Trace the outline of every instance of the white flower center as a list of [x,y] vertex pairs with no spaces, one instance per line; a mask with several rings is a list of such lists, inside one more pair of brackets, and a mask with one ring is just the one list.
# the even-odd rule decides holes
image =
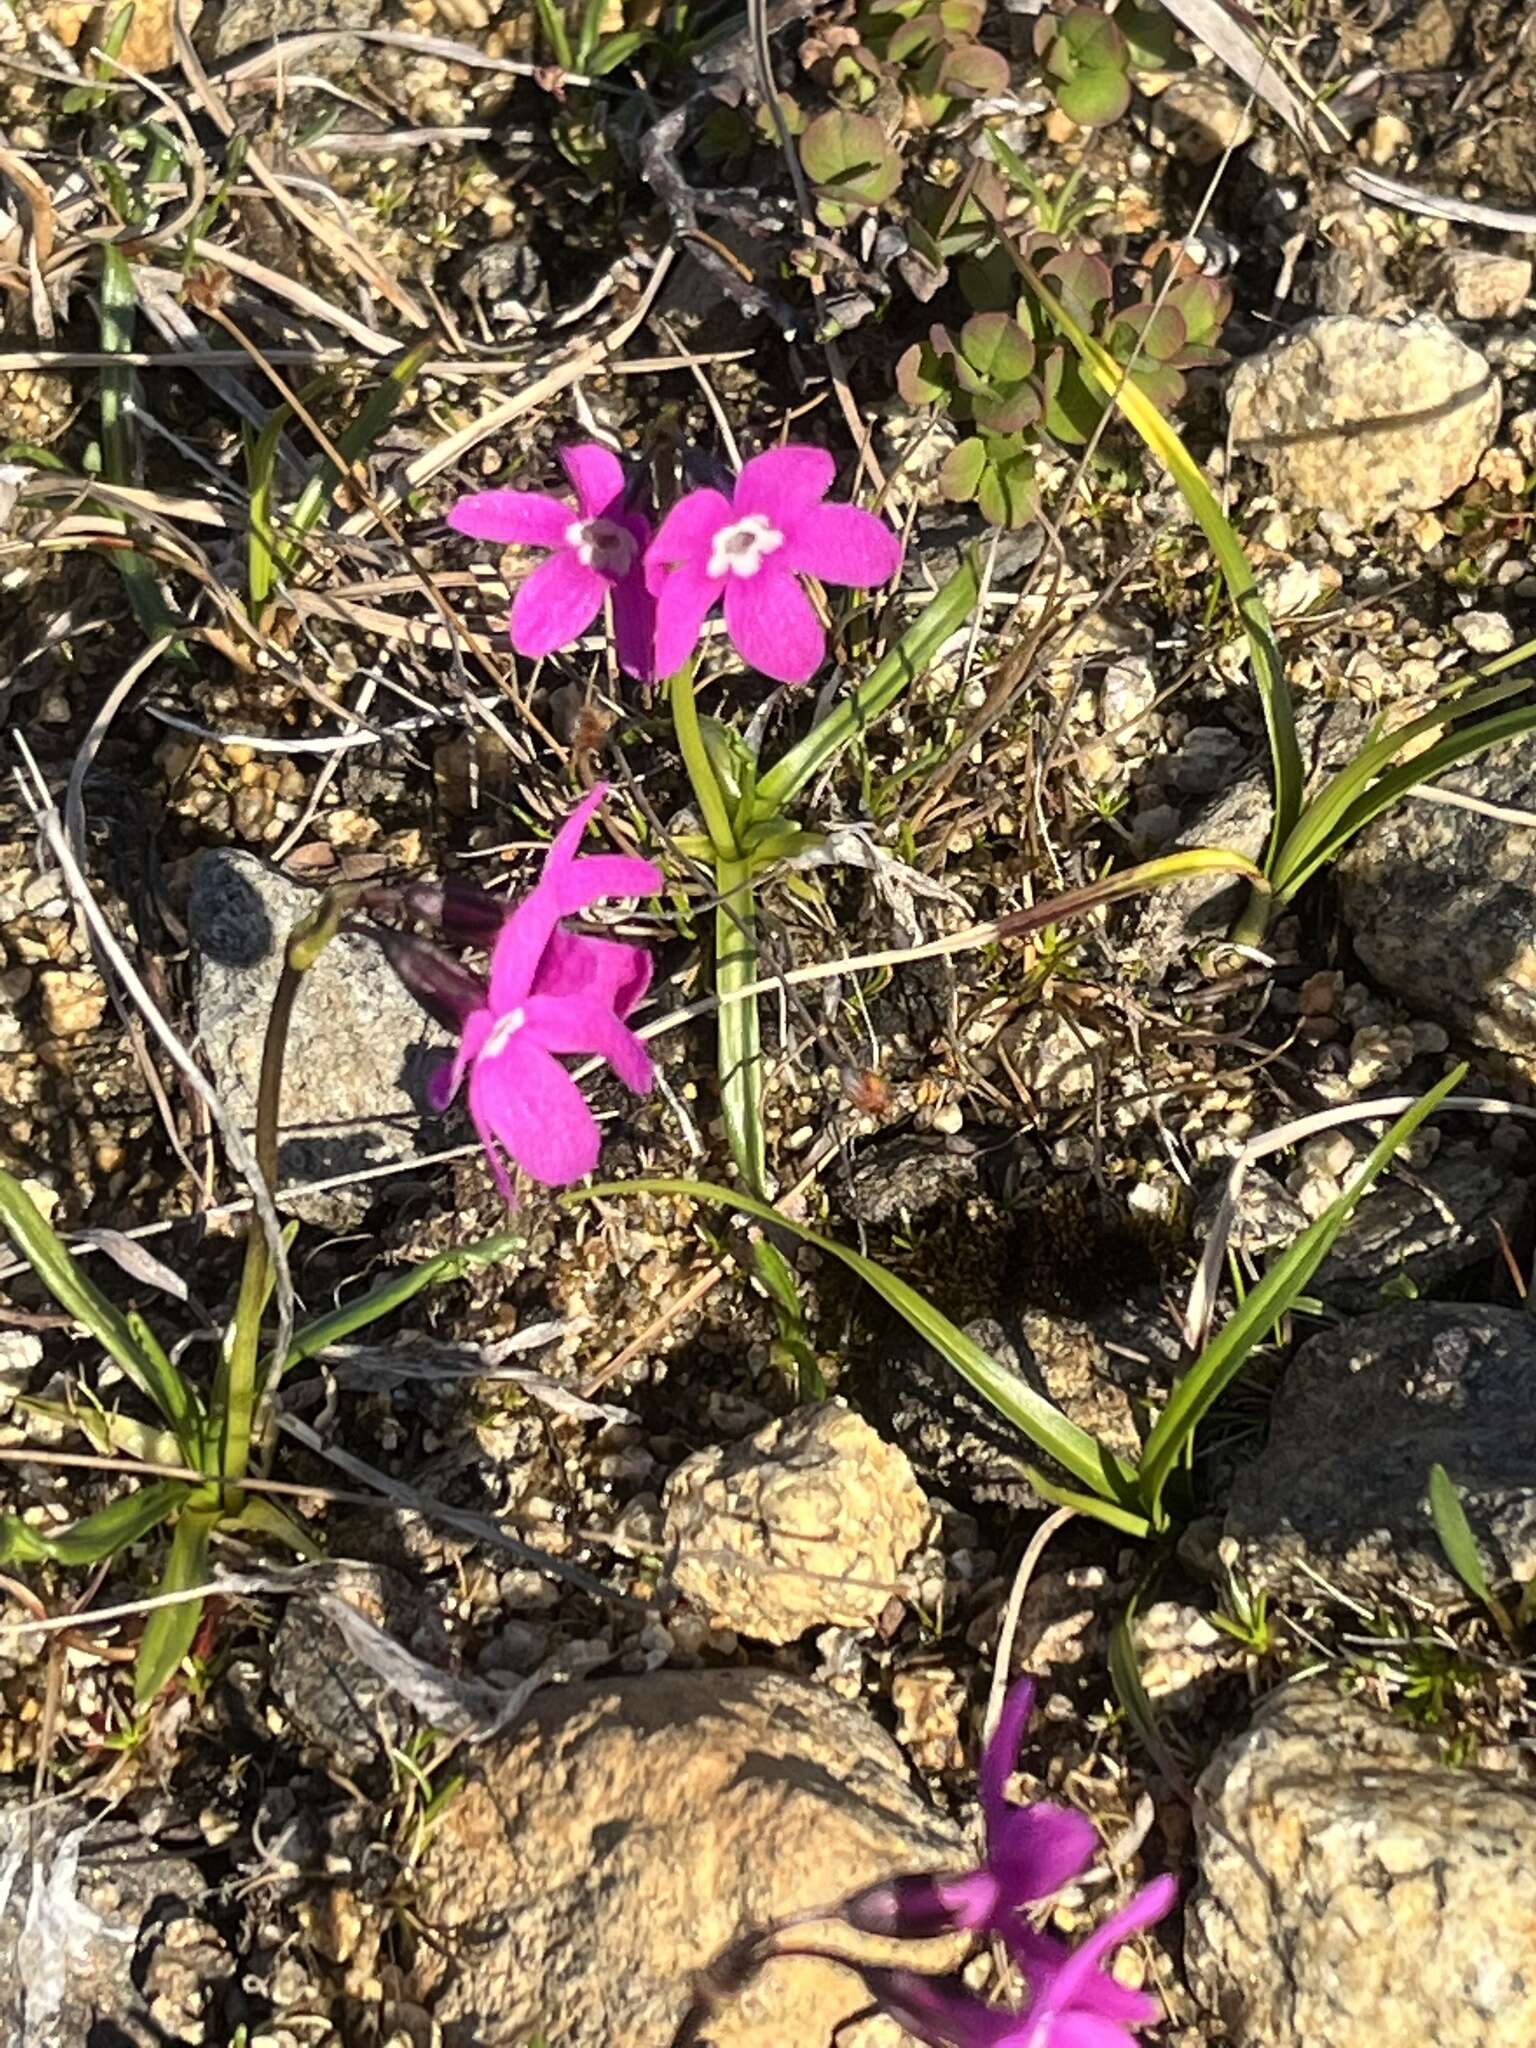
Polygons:
[[480,1058],[494,1058],[501,1054],[512,1036],[523,1027],[526,1021],[525,1011],[519,1007],[499,1017],[481,1050]]
[[784,534],[773,527],[764,514],[754,512],[715,532],[706,572],[712,578],[721,578],[730,573],[743,578],[755,575],[766,557],[784,544]]
[[567,528],[565,539],[583,565],[617,580],[627,574],[632,564],[637,546],[635,535],[616,521],[600,517],[583,522],[577,520]]

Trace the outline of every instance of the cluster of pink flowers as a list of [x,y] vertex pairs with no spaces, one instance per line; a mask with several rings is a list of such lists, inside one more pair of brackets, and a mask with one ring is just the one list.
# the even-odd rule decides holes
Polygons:
[[568,930],[562,922],[602,900],[654,894],[662,888],[662,873],[649,861],[616,854],[578,855],[582,835],[607,791],[599,784],[560,827],[535,888],[510,910],[486,893],[461,887],[406,892],[406,906],[429,915],[452,941],[490,947],[489,978],[473,976],[457,959],[429,941],[381,926],[368,928],[418,1002],[459,1038],[457,1053],[442,1062],[428,1089],[434,1108],[445,1110],[468,1077],[468,1108],[506,1200],[514,1200],[506,1159],[540,1183],[559,1186],[584,1178],[597,1164],[601,1140],[598,1125],[562,1057],[599,1056],[637,1094],[647,1093],[655,1081],[651,1061],[627,1022],[650,985],[651,960],[642,947]]
[[[1176,1884],[1170,1876],[1153,1879],[1076,1949],[1028,1924],[1026,1910],[1084,1873],[1096,1850],[1095,1831],[1083,1815],[1047,1804],[1013,1806],[1005,1795],[1033,1703],[1033,1682],[1024,1678],[1012,1688],[978,1774],[988,1853],[982,1866],[950,1878],[914,1874],[874,1886],[846,1901],[837,1916],[865,1933],[923,1940],[965,1929],[998,1938],[1028,1986],[1027,2002],[1019,2011],[988,2004],[956,1976],[927,1975],[910,1969],[855,1964],[873,2000],[911,2035],[934,2048],[1136,2048],[1131,2030],[1151,2025],[1162,2016],[1157,2000],[1116,1980],[1101,1965],[1131,1935],[1166,1915],[1175,1900]],[[804,1950],[841,1962],[830,1951]]]
[[721,602],[727,631],[742,661],[772,679],[793,684],[809,680],[826,656],[824,631],[799,578],[861,588],[881,585],[895,575],[902,553],[898,537],[878,518],[856,506],[824,502],[836,472],[831,456],[819,448],[791,445],[758,454],[743,465],[730,496],[713,487],[692,490],[670,509],[655,532],[617,457],[601,446],[586,443],[560,452],[576,502],[539,492],[496,488],[460,499],[447,513],[450,526],[478,539],[550,550],[549,558],[521,583],[512,605],[508,627],[514,648],[530,658],[543,657],[575,641],[611,602],[616,657],[625,673],[645,683],[670,676],[693,655],[709,612]]

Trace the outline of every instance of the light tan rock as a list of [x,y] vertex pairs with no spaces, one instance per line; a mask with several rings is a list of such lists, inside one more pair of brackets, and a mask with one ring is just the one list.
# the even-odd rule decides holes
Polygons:
[[1320,1686],[1276,1694],[1251,1729],[1221,1752],[1202,1777],[1196,1810],[1202,1878],[1186,1918],[1186,1957],[1192,1984],[1236,2048],[1385,2048],[1388,2043],[1433,2043],[1435,2048],[1528,2048],[1536,2038],[1536,1800],[1516,1782],[1443,1765],[1440,1736],[1392,1722],[1369,1705]]
[[1440,274],[1442,285],[1448,290],[1457,316],[1470,321],[1515,319],[1532,290],[1533,266],[1529,258],[1473,249],[1448,250],[1441,259]]
[[1337,512],[1357,528],[1372,527],[1398,510],[1423,511],[1440,505],[1469,480],[1497,431],[1501,410],[1501,389],[1485,358],[1428,315],[1403,324],[1342,314],[1306,322],[1280,342],[1238,366],[1230,386],[1232,437],[1237,448],[1268,466],[1277,494],[1298,507]]
[[46,970],[40,976],[43,1023],[53,1037],[72,1037],[84,1035],[100,1023],[107,1004],[107,990],[94,968],[76,970]]
[[925,1537],[931,1513],[907,1458],[841,1401],[829,1401],[774,1422],[738,1444],[702,1451],[679,1467],[666,1488],[663,1538],[675,1584],[715,1622],[759,1641],[781,1644],[824,1626],[872,1627],[893,1595],[901,1568]]
[[[119,55],[123,66],[149,75],[168,68],[175,55],[173,24],[176,0],[135,0],[135,12]],[[101,47],[120,8],[117,0],[54,0],[44,13],[51,29],[68,48],[80,47],[82,54],[92,46]],[[200,8],[190,9],[188,27],[195,21]]]
[[[424,1868],[434,1940],[413,1993],[433,2004],[445,2048],[523,2048],[542,2033],[560,2048],[669,2048],[693,1998],[693,1979],[744,1934],[908,1869],[962,1869],[968,1860],[957,1832],[918,1800],[896,1746],[865,1714],[801,1679],[764,1671],[661,1674],[547,1692],[512,1736],[478,1753],[479,1772],[447,1809]],[[771,1964],[713,2012],[707,2036],[716,2048],[803,2048],[836,2040],[850,2048],[902,2048],[908,2037],[885,2019],[853,2030],[843,2024],[868,2002],[854,1973],[823,1962],[785,1958]],[[924,1944],[921,1967],[953,1963],[955,1952]],[[859,1951],[874,1960],[895,1952],[872,1942]]]
[[1256,126],[1250,94],[1217,73],[1196,71],[1174,77],[1154,102],[1151,123],[1153,139],[1195,166],[1209,165],[1229,149],[1240,148],[1251,140]]

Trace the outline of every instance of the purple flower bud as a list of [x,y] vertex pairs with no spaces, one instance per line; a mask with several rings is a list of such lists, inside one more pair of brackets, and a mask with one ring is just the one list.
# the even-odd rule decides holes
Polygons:
[[987,1926],[997,1902],[1000,1887],[996,1878],[983,1869],[951,1879],[922,1875],[903,1876],[860,1891],[842,1905],[837,1916],[863,1933],[898,1939],[927,1939],[950,1932]]
[[439,883],[412,883],[399,894],[404,909],[421,922],[434,927],[452,945],[491,949],[511,909],[505,900],[459,878],[450,877]]
[[392,968],[414,999],[445,1029],[461,1035],[470,1016],[487,1004],[486,984],[468,971],[456,958],[424,939],[389,928],[358,923],[353,929],[373,939],[382,949]]

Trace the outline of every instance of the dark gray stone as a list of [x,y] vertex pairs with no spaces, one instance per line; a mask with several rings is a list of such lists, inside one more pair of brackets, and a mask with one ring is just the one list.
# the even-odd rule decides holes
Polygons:
[[[382,1760],[388,1747],[399,1747],[415,1725],[412,1711],[377,1671],[357,1654],[318,1601],[299,1593],[288,1603],[273,1640],[270,1675],[271,1690],[300,1737],[345,1771]],[[398,1573],[376,1566],[339,1565],[327,1585],[379,1626],[419,1653],[442,1655],[441,1629],[414,1587]]]
[[1469,1595],[1444,1558],[1426,1505],[1430,1468],[1441,1463],[1459,1492],[1492,1582],[1536,1577],[1536,1329],[1522,1310],[1413,1302],[1312,1337],[1298,1350],[1275,1399],[1266,1449],[1235,1481],[1224,1532],[1238,1547],[1237,1570],[1254,1585],[1311,1599],[1325,1586],[1370,1604],[1410,1592],[1444,1610],[1463,1604]]
[[978,1147],[965,1137],[913,1132],[899,1132],[876,1138],[860,1150],[848,1171],[841,1203],[846,1215],[874,1228],[921,1215],[944,1204],[959,1201],[976,1188],[978,1180]]
[[[1439,1017],[1482,1044],[1527,1057],[1536,1054],[1536,827],[1409,796],[1366,830],[1338,864],[1341,907],[1360,960],[1380,984],[1401,996],[1415,1014]],[[1505,742],[1439,781],[1442,786],[1506,808],[1536,813],[1536,734]]]

